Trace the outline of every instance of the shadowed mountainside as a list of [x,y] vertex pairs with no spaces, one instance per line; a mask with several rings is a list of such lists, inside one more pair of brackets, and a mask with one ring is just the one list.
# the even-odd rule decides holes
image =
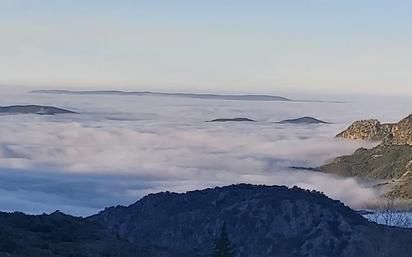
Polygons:
[[118,257],[134,257],[135,246],[123,240],[119,239],[97,223],[88,221],[82,218],[77,218],[58,212],[48,215],[31,216],[15,212],[17,213],[0,213],[0,256],[3,257],[99,257],[107,256]]
[[[210,250],[222,224],[226,224],[229,237],[233,243],[235,252],[237,257],[296,256],[316,257],[345,256],[379,256],[380,247],[385,247],[385,256],[408,256],[412,246],[400,244],[408,239],[412,240],[412,232],[407,230],[388,228],[371,223],[341,203],[330,199],[322,194],[296,188],[290,189],[284,187],[270,186],[237,185],[226,187],[189,192],[184,194],[170,193],[169,192],[150,195],[128,207],[112,207],[89,219],[98,222],[120,236],[145,248],[150,248],[152,256],[180,256],[184,257],[209,256]],[[392,253],[386,255],[386,250]],[[388,242],[386,237],[391,237]]]
[[226,227],[227,237],[231,244],[236,257],[327,257],[372,256],[399,257],[408,256],[412,250],[412,230],[386,227],[368,221],[355,212],[338,201],[331,200],[322,194],[296,188],[290,189],[279,186],[256,186],[243,184],[178,194],[167,192],[149,195],[128,207],[119,206],[108,208],[100,213],[88,218],[77,218],[58,212],[48,215],[31,216],[20,213],[0,213],[0,257],[150,257],[210,257],[214,247],[214,242],[219,238],[222,226]]

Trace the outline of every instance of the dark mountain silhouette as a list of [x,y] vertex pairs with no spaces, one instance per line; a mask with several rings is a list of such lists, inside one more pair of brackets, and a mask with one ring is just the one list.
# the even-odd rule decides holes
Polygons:
[[405,243],[412,239],[412,231],[380,226],[369,222],[348,207],[317,192],[311,192],[296,188],[290,189],[286,187],[274,186],[235,185],[226,187],[196,191],[180,194],[168,192],[150,195],[128,207],[112,207],[89,219],[98,222],[118,235],[146,249],[151,248],[153,256],[179,256],[184,257],[209,256],[216,239],[220,234],[222,225],[225,224],[226,232],[232,244],[235,255],[239,257],[296,256],[316,257],[361,256],[379,256],[380,247],[386,247],[383,252],[390,251],[389,256],[407,256],[412,249],[412,245]]
[[76,257],[101,257],[105,256],[120,257],[132,257],[141,256],[134,254],[136,248],[131,244],[123,240],[118,239],[116,236],[108,232],[105,228],[94,222],[89,221],[82,218],[77,218],[58,212],[48,215],[31,216],[16,212],[17,213],[0,213],[0,257]]
[[283,120],[277,123],[284,124],[327,124],[329,123],[312,117],[300,117],[302,118],[292,119]]
[[10,106],[0,107],[0,114],[32,114],[47,115],[64,114],[75,113],[75,112],[68,110],[54,107],[50,106],[30,105],[12,105],[14,106]]
[[218,119],[214,119],[207,122],[255,122],[257,121],[247,118],[220,118]]
[[374,256],[401,257],[410,256],[412,235],[411,230],[383,226],[372,223],[341,203],[330,199],[321,193],[294,188],[290,189],[279,186],[256,186],[243,184],[190,192],[182,194],[167,192],[149,195],[128,207],[119,206],[108,208],[96,215],[86,218],[74,217],[58,212],[48,215],[31,216],[20,213],[0,213],[0,257],[11,257],[177,257],[208,257],[221,254],[225,256],[248,257],[332,257]]

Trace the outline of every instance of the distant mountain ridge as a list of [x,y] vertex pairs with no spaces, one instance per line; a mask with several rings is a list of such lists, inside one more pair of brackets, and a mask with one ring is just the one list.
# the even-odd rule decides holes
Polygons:
[[306,116],[307,117],[303,117],[294,119],[289,119],[283,120],[277,123],[282,124],[327,124],[329,123],[312,117]]
[[29,105],[14,105],[10,106],[6,106],[0,107],[0,114],[34,114],[45,115],[66,114],[74,114],[75,112],[68,110],[51,106]]
[[222,118],[214,119],[207,122],[255,122],[257,121],[248,118],[244,118],[242,117],[240,118]]
[[126,96],[130,95],[141,96],[158,96],[181,97],[185,98],[208,99],[231,100],[258,101],[291,101],[293,100],[283,97],[279,96],[267,95],[231,95],[209,94],[181,93],[164,93],[160,92],[140,91],[131,91],[109,90],[83,91],[61,90],[35,90],[30,93],[43,94],[57,94],[80,95],[113,95]]

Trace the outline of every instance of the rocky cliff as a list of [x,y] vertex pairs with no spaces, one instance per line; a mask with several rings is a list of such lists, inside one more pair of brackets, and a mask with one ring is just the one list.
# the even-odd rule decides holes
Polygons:
[[394,124],[381,124],[378,120],[374,119],[364,120],[354,122],[348,129],[344,131],[337,135],[338,138],[342,138],[356,140],[374,140],[383,141],[387,144],[405,145],[412,145],[412,114],[407,117],[399,122]]
[[393,125],[391,129],[391,132],[389,140],[392,144],[402,145],[406,144],[407,145],[412,145],[412,114],[402,120],[398,123]]
[[385,195],[397,199],[412,200],[412,114],[397,123],[393,124],[382,124],[376,120],[368,120],[358,121],[352,124],[348,129],[337,135],[337,137],[349,139],[376,140],[382,141],[381,144],[371,149],[361,148],[355,151],[352,155],[339,157],[319,168],[321,171],[336,174],[343,176],[354,176],[364,178],[386,180],[385,183],[378,182],[384,186]]
[[363,120],[354,122],[348,129],[344,131],[337,135],[338,138],[342,138],[356,140],[382,140],[390,134],[391,128],[391,124],[381,124],[378,120],[374,119],[367,120]]

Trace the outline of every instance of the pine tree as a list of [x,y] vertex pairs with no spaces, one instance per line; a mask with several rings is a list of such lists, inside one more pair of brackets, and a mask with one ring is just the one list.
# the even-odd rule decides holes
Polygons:
[[220,237],[219,238],[215,243],[214,251],[213,252],[212,257],[234,257],[235,255],[230,240],[229,240],[226,228],[226,223],[224,223],[221,229]]

